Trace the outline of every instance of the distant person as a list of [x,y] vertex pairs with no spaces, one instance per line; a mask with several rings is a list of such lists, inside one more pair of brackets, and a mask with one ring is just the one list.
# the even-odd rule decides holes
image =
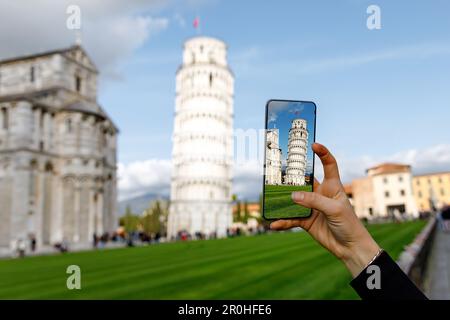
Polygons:
[[93,248],[97,248],[98,246],[98,241],[99,241],[98,237],[96,233],[93,233]]
[[18,257],[22,258],[25,257],[26,247],[25,240],[24,242],[21,238],[17,240],[16,248]]
[[30,247],[32,252],[35,252],[36,251],[37,243],[36,238],[33,234],[30,239]]
[[69,251],[69,245],[67,239],[64,238],[61,243],[61,253],[65,253]]
[[128,233],[127,242],[127,246],[130,247],[134,247],[134,245],[133,236],[131,232],[129,235]]
[[446,232],[450,231],[450,206],[446,206],[448,207],[444,207],[438,215],[437,215],[439,223],[441,229]]
[[[426,296],[419,290],[388,254],[378,246],[356,215],[348,199],[341,182],[337,163],[335,159],[325,146],[315,143],[312,147],[314,152],[318,155],[323,165],[324,173],[324,179],[321,184],[315,179],[314,184],[314,192],[293,192],[292,197],[293,201],[303,206],[314,209],[310,218],[282,220],[275,221],[271,225],[271,229],[278,230],[283,230],[295,227],[300,227],[307,231],[311,236],[325,248],[342,261],[353,277],[350,284],[362,299],[409,300],[427,300]],[[368,266],[378,266],[381,274],[381,285],[379,289],[369,289],[367,284],[372,272],[367,272]]]

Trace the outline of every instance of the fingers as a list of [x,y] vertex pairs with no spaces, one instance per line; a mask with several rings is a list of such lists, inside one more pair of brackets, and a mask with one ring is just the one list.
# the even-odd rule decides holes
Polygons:
[[296,203],[308,208],[314,209],[324,213],[324,214],[328,216],[337,214],[343,211],[342,204],[338,201],[324,196],[318,193],[314,192],[292,192],[292,200]]
[[338,168],[338,166],[336,160],[329,150],[324,146],[318,143],[314,143],[312,146],[313,151],[317,154],[321,161],[322,162],[324,171],[325,179],[340,179]]
[[280,231],[290,229],[295,227],[299,227],[309,232],[309,231],[311,227],[315,221],[319,213],[318,211],[313,211],[312,215],[310,217],[306,218],[293,219],[285,220],[279,220],[275,221],[270,224],[270,229]]
[[275,230],[280,230],[278,231],[290,229],[296,227],[300,227],[300,220],[296,219],[291,219],[287,220],[279,220],[275,221],[270,224],[270,229]]

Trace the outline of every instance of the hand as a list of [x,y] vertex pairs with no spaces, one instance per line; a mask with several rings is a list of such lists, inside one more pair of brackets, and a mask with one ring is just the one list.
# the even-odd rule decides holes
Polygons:
[[343,262],[355,278],[374,257],[380,249],[356,215],[347,197],[340,179],[337,163],[335,159],[325,146],[315,143],[312,148],[322,162],[324,170],[324,179],[321,185],[316,179],[314,183],[314,192],[292,192],[292,200],[300,205],[313,209],[310,218],[303,218],[274,221],[270,227],[274,230],[284,230],[296,227],[300,227],[307,231],[313,238]]

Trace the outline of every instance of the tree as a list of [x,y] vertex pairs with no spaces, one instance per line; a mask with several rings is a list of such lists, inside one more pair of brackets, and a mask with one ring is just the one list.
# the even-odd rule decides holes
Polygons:
[[130,206],[127,206],[126,209],[125,214],[122,218],[121,217],[119,222],[121,226],[123,226],[126,232],[132,232],[137,230],[139,226],[140,221],[139,216],[136,215],[132,213]]
[[242,220],[242,222],[246,224],[248,221],[248,220],[250,217],[248,206],[248,202],[246,200],[244,203],[244,214]]
[[166,224],[168,213],[168,206],[162,201],[158,199],[150,203],[149,208],[145,210],[141,219],[141,223],[143,227],[144,232],[148,234],[154,234],[158,233],[162,235],[166,233]]
[[241,220],[241,204],[239,200],[237,200],[236,203],[236,212],[234,218],[234,222],[240,222]]

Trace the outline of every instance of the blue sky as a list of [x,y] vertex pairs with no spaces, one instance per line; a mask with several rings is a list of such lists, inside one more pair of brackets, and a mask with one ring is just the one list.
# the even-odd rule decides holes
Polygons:
[[315,107],[313,103],[309,102],[300,103],[298,102],[272,101],[268,106],[268,129],[272,129],[275,128],[279,130],[279,145],[282,151],[282,157],[283,167],[285,166],[288,154],[288,148],[289,132],[293,119],[303,119],[307,121],[308,142],[307,147],[307,174],[312,173],[313,163],[313,152],[311,147],[314,142],[314,132],[315,116],[314,111]]
[[[348,181],[359,175],[363,176],[365,167],[379,161],[395,160],[417,162],[416,168],[426,171],[450,169],[447,158],[433,162],[434,156],[429,154],[432,163],[424,163],[419,154],[429,152],[431,148],[438,148],[438,152],[448,154],[450,107],[450,3],[446,1],[348,1],[219,1],[203,2],[192,8],[169,6],[155,14],[162,16],[181,15],[185,21],[184,27],[175,22],[154,36],[134,53],[122,66],[124,80],[106,84],[101,92],[100,100],[121,128],[119,159],[124,164],[147,159],[171,159],[171,136],[174,106],[174,75],[180,62],[183,40],[196,34],[191,25],[195,15],[199,15],[202,35],[219,37],[227,42],[229,49],[229,61],[235,75],[235,128],[263,128],[265,102],[271,98],[314,100],[318,106],[317,140],[328,146],[342,161],[343,178]],[[366,26],[367,6],[375,3],[381,7],[381,30],[368,30]]]
[[[382,17],[382,29],[369,31],[366,27],[366,8],[372,1],[324,1],[307,2],[291,1],[213,1],[213,4],[201,6],[196,10],[201,20],[202,34],[216,36],[226,41],[229,47],[230,64],[236,76],[235,111],[235,127],[248,128],[263,127],[264,102],[271,97],[316,100],[319,112],[317,138],[332,148],[350,156],[362,154],[383,155],[407,148],[427,147],[430,143],[447,142],[450,138],[450,131],[446,127],[450,114],[450,21],[447,17],[450,7],[446,1],[412,3],[408,1],[379,1]],[[100,94],[100,100],[121,128],[119,160],[124,163],[149,158],[169,158],[171,153],[170,141],[174,108],[174,76],[181,59],[182,44],[185,39],[196,34],[190,24],[196,13],[188,10],[185,14],[186,26],[172,25],[148,41],[123,66],[123,81],[106,84]],[[172,15],[169,7],[159,15]]]
[[[363,175],[366,167],[385,161],[405,162],[413,165],[416,173],[450,169],[450,43],[450,2],[445,0],[416,1],[356,0],[278,1],[238,0],[108,0],[68,0],[54,1],[36,0],[34,6],[29,6],[26,1],[0,1],[0,21],[9,27],[0,29],[0,46],[0,58],[67,46],[74,42],[74,33],[65,29],[66,5],[77,4],[81,7],[83,45],[100,69],[99,101],[120,128],[119,147],[119,188],[122,196],[145,192],[161,192],[167,195],[169,188],[175,89],[175,73],[181,61],[183,40],[198,34],[191,25],[196,15],[200,17],[200,34],[221,38],[228,44],[230,65],[235,75],[235,129],[264,128],[264,109],[266,101],[272,98],[314,101],[318,105],[317,140],[330,148],[338,159],[344,182]],[[254,164],[249,163],[246,169],[241,168],[236,172],[235,189],[245,197],[254,197],[262,181]],[[367,6],[377,4],[381,10],[381,30],[369,30],[366,26]],[[316,167],[319,178],[321,169]]]
[[[152,38],[134,53],[123,65],[123,81],[106,84],[100,94],[100,100],[121,128],[119,160],[124,163],[149,158],[171,158],[171,135],[174,107],[174,74],[181,60],[182,43],[188,37],[195,35],[191,22],[197,13],[200,17],[202,34],[220,37],[228,43],[230,64],[236,76],[235,113],[235,127],[246,128],[263,127],[264,103],[268,98],[283,98],[313,100],[317,102],[319,113],[317,133],[319,141],[348,156],[357,156],[361,154],[383,155],[407,148],[426,147],[433,143],[447,143],[450,139],[450,131],[446,127],[450,114],[450,21],[448,17],[450,7],[447,1],[416,2],[404,1],[378,1],[382,15],[382,29],[369,31],[366,27],[366,8],[372,1],[271,1],[215,1],[181,13],[186,21],[184,29],[174,23]],[[157,14],[164,16],[174,14],[171,6]]]

